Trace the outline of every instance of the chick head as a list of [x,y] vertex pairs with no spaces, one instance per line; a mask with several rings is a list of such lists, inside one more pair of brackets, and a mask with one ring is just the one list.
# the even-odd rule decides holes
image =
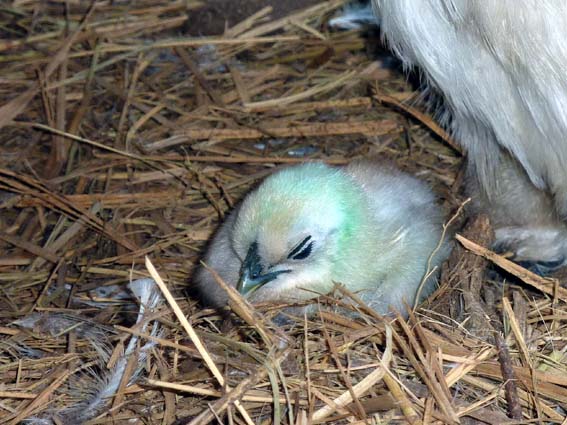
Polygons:
[[344,255],[348,250],[344,248],[352,243],[363,227],[366,200],[360,186],[356,185],[350,176],[339,169],[329,167],[323,164],[314,163],[285,169],[268,177],[255,191],[249,194],[243,202],[236,218],[232,234],[232,244],[242,263],[237,289],[253,301],[273,300],[294,301],[309,299],[332,291],[336,267],[346,267]]

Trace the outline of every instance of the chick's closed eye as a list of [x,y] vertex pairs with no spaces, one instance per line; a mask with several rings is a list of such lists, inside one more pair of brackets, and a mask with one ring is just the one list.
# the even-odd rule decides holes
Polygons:
[[311,240],[311,236],[307,236],[303,241],[298,244],[287,256],[288,259],[301,260],[306,259],[311,254],[313,247],[314,242]]

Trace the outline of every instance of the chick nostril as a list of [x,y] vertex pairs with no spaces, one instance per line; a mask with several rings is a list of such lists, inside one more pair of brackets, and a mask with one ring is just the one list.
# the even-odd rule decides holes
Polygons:
[[258,267],[254,267],[251,271],[251,278],[254,279],[258,278],[262,274],[262,270],[260,266],[256,266]]

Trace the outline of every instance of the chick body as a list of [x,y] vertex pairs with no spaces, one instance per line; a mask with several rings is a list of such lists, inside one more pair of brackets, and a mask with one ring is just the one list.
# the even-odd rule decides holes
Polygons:
[[[380,313],[386,313],[390,306],[403,311],[403,299],[412,304],[429,265],[430,270],[439,266],[449,253],[448,245],[445,241],[431,258],[442,237],[443,214],[437,205],[433,194],[426,184],[390,166],[371,162],[357,162],[341,168],[332,167],[319,163],[308,163],[283,169],[266,178],[226,219],[210,243],[204,262],[218,272],[227,283],[238,287],[251,302],[266,301],[297,302],[329,293],[338,282],[359,295],[365,303]],[[214,306],[224,306],[228,300],[226,295],[206,269],[200,268],[195,277],[205,301]],[[432,273],[422,289],[421,296],[427,296],[434,288],[436,273]],[[252,263],[255,273],[249,273]]]

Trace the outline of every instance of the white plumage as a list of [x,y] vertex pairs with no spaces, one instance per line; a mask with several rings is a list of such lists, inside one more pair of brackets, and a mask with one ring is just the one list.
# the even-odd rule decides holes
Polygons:
[[[518,260],[563,264],[567,254],[567,125],[567,1],[558,0],[372,0],[386,40],[407,66],[416,66],[423,70],[429,84],[443,93],[451,114],[451,128],[456,138],[469,152],[471,178],[479,183],[480,198],[491,215],[499,245],[514,251]],[[472,195],[478,198],[479,193],[473,186]]]

